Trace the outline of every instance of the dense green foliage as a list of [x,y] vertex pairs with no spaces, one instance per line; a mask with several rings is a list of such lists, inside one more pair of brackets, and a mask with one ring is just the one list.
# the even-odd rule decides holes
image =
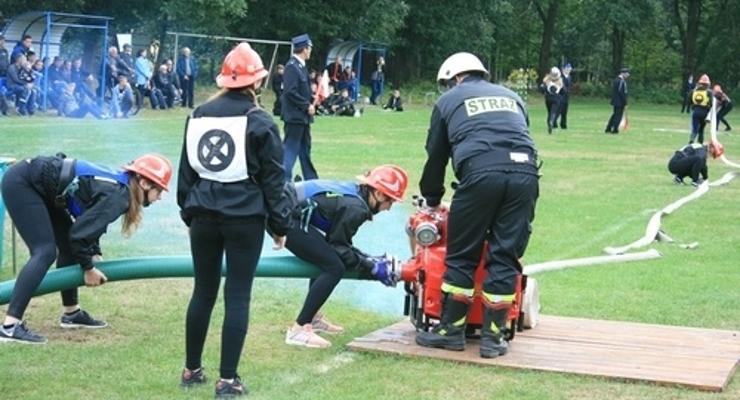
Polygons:
[[[118,33],[131,31],[162,42],[167,55],[173,43],[165,41],[167,30],[283,40],[302,32],[308,32],[315,38],[315,56],[310,63],[317,69],[323,67],[328,48],[338,40],[356,39],[386,43],[389,47],[388,80],[395,86],[433,78],[441,61],[452,52],[469,51],[480,56],[490,68],[496,80],[504,80],[515,68],[534,68],[541,74],[551,66],[569,62],[575,66],[575,80],[588,85],[605,85],[621,65],[633,67],[632,81],[645,90],[642,96],[657,101],[670,97],[674,101],[678,98],[684,78],[690,73],[707,73],[736,97],[740,71],[740,2],[728,0],[479,0],[472,1],[370,0],[310,0],[298,2],[279,0],[196,0],[131,0],[123,2],[96,0],[4,0],[0,16],[0,25],[17,13],[32,10],[53,10],[108,15],[115,18],[114,25]],[[218,61],[230,44],[211,42],[189,43],[200,57]],[[259,48],[265,57],[271,49]],[[280,52],[281,62],[288,54]]]

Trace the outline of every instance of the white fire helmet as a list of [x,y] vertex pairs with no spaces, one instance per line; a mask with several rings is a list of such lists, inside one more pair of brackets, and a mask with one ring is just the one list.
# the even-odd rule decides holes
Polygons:
[[491,76],[480,60],[473,54],[465,52],[459,52],[450,56],[442,63],[438,72],[437,79],[438,83],[443,84],[457,75],[464,72],[474,71],[483,73],[486,79],[487,79]]

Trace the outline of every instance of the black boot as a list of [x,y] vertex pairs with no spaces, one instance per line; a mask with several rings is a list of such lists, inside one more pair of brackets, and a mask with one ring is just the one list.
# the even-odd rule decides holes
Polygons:
[[416,337],[416,342],[419,346],[438,348],[443,348],[449,350],[460,351],[464,350],[465,342],[466,319],[471,299],[463,295],[458,295],[444,294],[441,321],[431,332],[419,332]]
[[506,354],[508,350],[508,344],[504,339],[503,329],[504,329],[511,304],[509,303],[492,303],[484,302],[484,321],[481,329],[480,356],[484,358],[494,358],[498,356],[502,356]]

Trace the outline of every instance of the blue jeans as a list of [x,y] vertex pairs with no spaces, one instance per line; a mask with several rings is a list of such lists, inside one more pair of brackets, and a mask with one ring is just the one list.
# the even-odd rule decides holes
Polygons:
[[373,80],[372,83],[372,92],[370,100],[370,102],[374,105],[377,103],[377,99],[382,95],[383,90],[384,82],[380,80]]

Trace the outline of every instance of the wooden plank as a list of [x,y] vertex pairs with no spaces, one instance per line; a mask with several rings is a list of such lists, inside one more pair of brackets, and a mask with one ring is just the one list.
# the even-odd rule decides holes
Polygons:
[[729,382],[740,359],[740,332],[598,320],[548,316],[542,316],[539,325],[534,329],[519,333],[511,344],[510,352],[506,356],[493,359],[479,358],[477,340],[468,340],[466,351],[459,352],[425,348],[414,344],[415,331],[411,323],[405,320],[351,341],[348,345],[351,350],[399,354],[409,356],[437,358],[460,362],[590,375],[689,387],[707,391],[722,391]]

